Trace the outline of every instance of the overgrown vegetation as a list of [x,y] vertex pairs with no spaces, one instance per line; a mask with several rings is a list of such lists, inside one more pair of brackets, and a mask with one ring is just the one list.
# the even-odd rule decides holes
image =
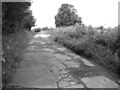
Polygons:
[[[61,8],[59,8],[58,13],[55,18],[55,23],[57,28],[53,29],[53,34],[51,38],[55,41],[63,45],[74,52],[82,56],[99,64],[109,70],[112,71],[118,75],[120,79],[120,76],[120,40],[120,36],[118,31],[120,31],[120,24],[118,27],[110,28],[106,28],[106,29],[102,26],[98,27],[86,26],[85,24],[81,24],[81,21],[82,20],[77,18],[80,22],[80,25],[79,22],[75,22],[71,24],[72,23],[70,22],[75,20],[73,19],[77,17],[75,16],[77,15],[73,15],[76,10],[74,9],[73,5],[65,4],[61,5]],[[74,18],[69,18],[69,16],[74,17]],[[70,14],[70,11],[74,11],[72,12]],[[71,8],[72,6],[72,10]]]
[[88,59],[89,60],[91,60],[96,63],[117,74],[120,78],[120,59],[119,61],[120,55],[120,42],[118,36],[118,27],[113,28],[109,29],[97,29],[90,26],[80,25],[76,25],[78,26],[73,26],[65,28],[59,28],[53,30],[57,30],[55,34],[53,34],[52,39],[57,42],[63,45],[77,54],[82,56]]
[[29,9],[30,5],[31,7],[31,2],[3,2],[2,5],[2,22],[3,20],[2,27],[2,59],[2,72],[3,70],[2,77],[2,82],[3,86],[7,85],[12,78],[12,77],[15,72],[16,68],[20,67],[19,66],[19,63],[22,61],[23,57],[23,52],[32,36],[32,33],[30,31],[31,27],[34,26],[35,22],[35,20],[33,16],[32,17],[32,13]]

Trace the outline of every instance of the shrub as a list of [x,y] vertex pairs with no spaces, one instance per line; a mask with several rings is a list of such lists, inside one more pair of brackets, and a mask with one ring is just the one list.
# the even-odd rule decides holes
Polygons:
[[3,85],[5,85],[11,80],[16,68],[20,67],[19,66],[19,63],[22,61],[23,57],[23,52],[27,45],[29,40],[31,39],[29,38],[33,36],[32,35],[30,32],[25,32],[25,31],[23,32],[18,32],[13,34],[7,35],[3,35],[2,40],[3,44],[2,42],[3,53],[2,58],[6,61],[3,61],[2,66],[3,76],[2,74],[3,78],[2,76],[3,80],[2,78]]
[[117,31],[119,30],[116,28],[114,28],[110,30],[108,29],[104,32],[103,33],[99,33],[96,29],[92,28],[93,29],[85,28],[81,27],[83,26],[76,26],[76,30],[74,31],[63,33],[59,33],[59,35],[56,35],[57,40],[55,41],[57,42],[64,45],[66,47],[76,53],[88,59],[89,60],[91,60],[103,66],[107,69],[114,72],[115,73],[119,75],[120,63],[120,61],[118,57],[119,51],[120,51],[118,47],[120,44],[116,44],[119,43]]

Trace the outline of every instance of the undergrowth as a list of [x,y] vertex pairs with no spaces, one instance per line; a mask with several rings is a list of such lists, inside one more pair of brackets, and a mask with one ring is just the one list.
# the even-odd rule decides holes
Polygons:
[[102,32],[106,30],[101,30],[99,33],[98,30],[96,28],[90,29],[86,27],[87,28],[85,28],[81,26],[77,26],[75,30],[70,32],[69,28],[67,33],[67,31],[63,31],[66,29],[64,27],[62,31],[60,30],[63,28],[59,29],[55,29],[59,31],[54,31],[60,33],[53,34],[51,38],[55,41],[63,45],[69,49],[77,54],[82,56],[88,59],[89,60],[91,60],[96,63],[104,67],[108,70],[113,72],[120,77],[120,72],[119,74],[120,68],[120,62],[119,58],[120,48],[117,47],[119,46],[117,42],[118,42],[118,28],[108,29],[104,32]]
[[29,41],[32,36],[32,33],[28,31],[20,31],[22,32],[18,32],[11,34],[6,34],[8,35],[3,34],[2,37],[2,52],[3,50],[2,59],[2,72],[3,70],[2,75],[2,82],[3,86],[9,83],[11,80],[16,70],[19,66],[19,64],[22,60],[23,58],[23,54],[24,50],[26,47]]

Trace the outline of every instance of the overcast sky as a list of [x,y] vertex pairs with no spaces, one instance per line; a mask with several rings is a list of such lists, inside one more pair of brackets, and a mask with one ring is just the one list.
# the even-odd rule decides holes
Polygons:
[[33,2],[31,8],[33,10],[33,14],[37,20],[36,24],[38,28],[39,27],[44,27],[46,26],[51,27],[55,27],[55,21],[54,17],[57,13],[58,12],[58,8],[60,8],[61,4],[66,3],[74,5],[75,9],[77,9],[78,14],[81,18],[82,16],[82,20],[85,25],[99,26],[102,25],[105,27],[113,27],[118,25],[118,1],[120,1],[120,0],[33,0]]

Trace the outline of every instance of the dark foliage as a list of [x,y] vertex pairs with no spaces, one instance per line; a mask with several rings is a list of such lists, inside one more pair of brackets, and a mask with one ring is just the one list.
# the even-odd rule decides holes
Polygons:
[[29,9],[30,5],[31,7],[31,2],[3,2],[2,5],[2,23],[3,21],[2,26],[2,30],[3,34],[6,33],[12,33],[17,32],[15,31],[22,27],[25,28],[29,28],[33,26],[34,26],[35,21],[32,15],[31,16],[31,11]]
[[3,2],[2,5],[2,53],[3,51],[2,58],[2,72],[3,70],[2,77],[2,82],[3,86],[7,84],[11,79],[13,75],[15,72],[16,68],[20,67],[19,66],[19,63],[22,61],[23,57],[22,55],[25,48],[26,47],[29,40],[28,34],[30,34],[31,33],[27,30],[30,30],[33,25],[34,27],[35,21],[35,20],[33,16],[32,17],[32,13],[29,9],[30,5],[31,7],[31,2]]
[[75,6],[68,4],[62,4],[58,11],[57,15],[55,17],[55,23],[56,27],[60,27],[74,25],[77,23],[81,24],[82,23],[81,19],[82,18],[78,16],[76,12],[78,11],[73,7]]

